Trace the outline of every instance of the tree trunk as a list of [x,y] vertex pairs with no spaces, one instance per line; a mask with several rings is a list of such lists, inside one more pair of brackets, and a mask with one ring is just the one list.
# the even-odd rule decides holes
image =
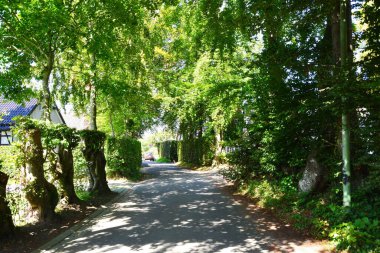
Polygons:
[[112,137],[115,137],[115,131],[114,127],[112,113],[114,112],[111,109],[109,101],[107,100],[108,111],[109,110],[110,110],[109,113],[109,120],[111,131]]
[[97,117],[97,104],[96,98],[97,94],[96,87],[96,83],[97,75],[96,77],[97,65],[96,58],[94,54],[91,54],[91,63],[92,75],[90,83],[90,103],[89,108],[90,120],[90,124],[89,129],[92,130],[97,130],[97,121],[96,123]]
[[106,165],[106,161],[105,156],[103,150],[101,150],[96,153],[96,171],[97,181],[98,183],[96,191],[102,194],[106,193],[110,193],[111,191],[108,185],[108,183],[106,179],[106,171],[105,169]]
[[87,161],[87,170],[89,177],[89,184],[87,190],[88,191],[90,192],[93,191],[95,184],[96,179],[95,172],[95,166],[93,164],[92,159],[89,161]]
[[222,133],[220,129],[215,128],[215,157],[213,162],[215,166],[221,164],[222,161],[220,155],[221,155],[223,150],[222,149]]
[[113,121],[112,113],[110,111],[109,116],[109,120],[111,131],[112,137],[115,137],[115,131]]
[[43,108],[42,120],[49,121],[51,121],[51,110],[52,106],[51,95],[49,85],[50,76],[53,69],[54,63],[54,52],[50,52],[49,56],[48,57],[48,61],[43,71],[43,78],[42,82],[43,90],[42,88],[43,94],[43,102],[42,104]]
[[58,178],[61,188],[63,192],[63,196],[68,199],[67,200],[68,204],[77,204],[81,202],[77,195],[76,196],[74,185],[74,170],[73,157],[72,150],[70,149],[65,149],[61,144],[58,148],[58,168],[60,172],[59,173]]
[[25,137],[27,142],[24,151],[26,155],[26,187],[25,185],[26,198],[31,205],[31,208],[38,211],[38,221],[41,222],[50,221],[56,217],[55,208],[58,202],[58,195],[56,187],[47,181],[44,176],[44,172],[43,163],[44,163],[42,146],[41,141],[41,133],[39,129],[29,129]]
[[106,170],[105,172],[106,161],[103,150],[95,150],[89,145],[85,143],[86,148],[82,151],[87,162],[88,166],[90,184],[88,190],[88,191],[93,192],[100,195],[110,193],[111,191],[108,185],[106,178]]
[[94,85],[91,85],[90,94],[90,124],[89,129],[92,130],[97,130],[97,125],[96,121],[97,115],[96,94],[96,89]]
[[[347,108],[347,101],[346,94],[342,94],[342,154],[343,166],[342,170],[343,180],[343,206],[349,207],[351,204],[351,186],[350,182],[351,170],[350,141],[350,135],[349,114]],[[348,34],[347,34],[349,30],[346,25],[351,24],[351,17],[347,15],[352,13],[346,9],[350,6],[347,0],[341,0],[340,5],[340,44],[341,68],[343,80],[343,93],[346,93],[347,79],[348,75],[347,74],[349,69],[348,66]]]
[[[334,4],[335,6],[332,13],[331,18],[331,24],[332,52],[332,57],[333,63],[335,67],[339,66],[340,58],[340,31],[340,20],[339,22],[340,8],[339,3],[337,0]],[[334,74],[336,75],[336,71]],[[336,67],[335,70],[337,69]]]
[[12,235],[14,231],[14,225],[13,223],[11,211],[6,200],[6,187],[8,180],[8,175],[0,171],[0,237]]
[[89,183],[87,190],[87,191],[92,192],[95,187],[96,183],[96,163],[94,162],[93,153],[92,149],[88,148],[86,144],[85,144],[86,146],[84,150],[83,149],[83,154],[87,163],[87,168]]
[[115,127],[113,126],[112,113],[108,114],[110,115],[109,118],[110,116],[110,121],[111,133],[112,137],[115,137]]

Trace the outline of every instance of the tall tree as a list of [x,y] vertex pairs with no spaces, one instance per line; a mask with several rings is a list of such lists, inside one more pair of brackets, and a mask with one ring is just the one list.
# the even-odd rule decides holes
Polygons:
[[[61,60],[64,64],[60,70],[65,80],[59,87],[61,98],[64,102],[70,100],[81,110],[86,112],[90,119],[90,129],[97,129],[97,118],[99,103],[104,102],[110,104],[113,99],[113,95],[120,97],[117,90],[113,90],[114,83],[118,83],[118,89],[123,92],[129,86],[143,83],[142,73],[146,67],[148,50],[152,50],[149,44],[150,34],[147,25],[152,11],[148,8],[155,8],[151,4],[141,1],[119,1],[115,0],[106,2],[100,1],[84,1],[78,10],[80,14],[81,38],[75,51],[68,52]],[[98,101],[106,96],[108,100]],[[99,106],[104,110],[104,106]],[[124,83],[125,89],[121,84]],[[116,101],[120,103],[125,101]]]
[[[342,148],[343,170],[343,205],[347,207],[351,206],[351,186],[350,182],[351,170],[350,137],[350,126],[347,108],[346,107],[347,99],[345,94],[342,94],[342,107],[343,105],[342,114]],[[348,53],[347,53],[349,46],[353,46],[348,44],[348,32],[352,29],[348,29],[348,25],[351,25],[351,8],[350,1],[344,0],[340,0],[340,13],[339,17],[340,23],[340,57],[342,77],[343,87],[346,86],[348,74],[347,73],[349,66]],[[346,88],[342,91],[345,92]]]
[[13,84],[17,84],[16,89],[26,82],[30,82],[34,79],[41,81],[41,89],[43,109],[43,118],[50,121],[50,114],[52,106],[51,83],[52,73],[55,66],[57,57],[67,49],[73,46],[76,39],[77,32],[76,17],[76,9],[81,2],[73,1],[50,0],[38,1],[30,1],[26,2],[1,0],[0,5],[0,25],[2,61],[3,68],[1,76],[11,77],[10,80],[0,78],[2,86],[9,85],[9,80]]

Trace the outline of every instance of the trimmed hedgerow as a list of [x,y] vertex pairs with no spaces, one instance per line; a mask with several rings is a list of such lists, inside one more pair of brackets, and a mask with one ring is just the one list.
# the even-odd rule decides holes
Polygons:
[[126,177],[135,180],[140,178],[141,158],[141,143],[137,140],[132,138],[124,137],[108,137],[106,145],[107,168],[107,172],[110,176],[117,177]]
[[212,153],[210,147],[210,143],[206,140],[204,138],[198,139],[193,139],[183,140],[178,142],[178,161],[182,163],[192,164],[192,165],[196,166],[207,165],[211,164],[212,158]]
[[177,141],[171,140],[167,141],[165,141],[158,143],[157,142],[158,153],[160,158],[165,158],[169,161],[178,161],[177,145]]

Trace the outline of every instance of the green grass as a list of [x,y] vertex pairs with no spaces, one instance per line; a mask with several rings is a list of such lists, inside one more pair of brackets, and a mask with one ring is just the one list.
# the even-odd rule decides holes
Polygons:
[[161,157],[157,159],[156,162],[161,163],[170,163],[171,161],[171,160],[165,157]]
[[85,201],[90,201],[93,197],[93,196],[90,192],[81,190],[77,191],[76,192],[76,193],[80,200]]

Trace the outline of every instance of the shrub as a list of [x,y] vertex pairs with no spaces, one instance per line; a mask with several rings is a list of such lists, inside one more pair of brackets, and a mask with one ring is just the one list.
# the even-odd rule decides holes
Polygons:
[[160,158],[165,158],[169,160],[169,162],[172,161],[178,161],[177,145],[177,141],[173,141],[166,141],[158,143],[157,142],[158,153]]
[[209,142],[202,138],[194,139],[190,139],[184,140],[178,142],[178,161],[182,163],[186,163],[191,164],[196,166],[205,165],[210,165],[212,161],[213,156],[213,152],[211,150],[210,146],[211,146]]
[[93,130],[82,130],[78,132],[79,135],[82,139],[86,146],[92,150],[96,151],[103,150],[104,143],[106,140],[106,136],[104,132]]
[[222,171],[223,176],[239,184],[240,191],[253,199],[261,206],[274,210],[279,217],[284,218],[293,225],[293,227],[317,238],[324,239],[328,238],[336,243],[337,250],[348,250],[348,252],[380,252],[379,204],[378,191],[378,185],[373,184],[369,185],[364,184],[353,193],[353,203],[349,211],[341,205],[341,188],[333,185],[326,189],[324,193],[306,194],[300,194],[297,190],[297,176],[284,176],[280,178],[259,176],[244,170],[246,167],[236,169],[236,166],[230,166],[230,169]]
[[74,185],[76,190],[81,191],[85,191],[85,190],[88,186],[88,176],[89,178],[88,171],[87,162],[83,154],[82,149],[84,149],[84,143],[81,142],[77,147],[73,149],[74,171]]
[[158,158],[156,162],[161,163],[168,163],[173,162],[171,160],[165,157],[160,157],[159,160]]
[[137,179],[140,177],[141,159],[141,144],[138,140],[131,138],[126,137],[118,138],[112,137],[108,137],[106,146],[107,168],[107,172],[112,176],[119,176],[126,177],[130,179]]
[[16,146],[10,145],[12,146],[0,146],[0,159],[2,162],[2,171],[3,171],[10,176],[10,180],[9,184],[13,183],[14,179],[19,178],[20,174],[20,170],[15,168],[17,168],[16,164],[17,156],[17,151],[15,147]]
[[355,220],[352,222],[347,222],[340,224],[334,228],[330,234],[330,238],[337,243],[337,250],[347,249],[351,252],[369,252],[373,249],[373,252],[379,252],[380,248],[380,228],[378,219],[369,219],[368,217],[364,217]]

